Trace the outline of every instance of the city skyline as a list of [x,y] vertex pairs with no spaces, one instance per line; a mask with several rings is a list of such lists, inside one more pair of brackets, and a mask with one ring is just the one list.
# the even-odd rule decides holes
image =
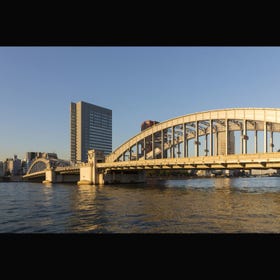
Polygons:
[[280,108],[279,92],[280,88],[280,47],[275,47],[0,47],[0,80],[2,125],[0,141],[0,160],[11,158],[16,154],[22,160],[27,151],[56,152],[59,158],[70,159],[70,118],[69,105],[72,101],[77,102],[81,100],[111,109],[113,113],[112,123],[113,135],[113,150],[140,131],[142,122],[146,120],[164,121],[179,116],[207,110],[242,107]]

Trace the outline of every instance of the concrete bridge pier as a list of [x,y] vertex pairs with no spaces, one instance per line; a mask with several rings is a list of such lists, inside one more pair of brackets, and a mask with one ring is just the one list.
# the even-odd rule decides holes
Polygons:
[[80,179],[77,184],[80,185],[101,185],[105,184],[124,183],[142,183],[146,181],[146,173],[144,170],[124,171],[111,171],[107,172],[104,170],[98,169],[96,165],[105,161],[104,155],[102,151],[94,150],[90,150],[88,153],[88,163],[87,163],[80,167]]
[[45,173],[45,180],[41,183],[47,183],[45,184],[56,182],[56,175],[54,171],[50,168],[51,169],[47,169]]
[[103,185],[104,183],[104,179],[103,172],[98,170],[96,166],[96,163],[104,162],[106,160],[102,151],[95,150],[91,150],[89,151],[88,152],[88,161],[85,165],[80,167],[80,181],[76,184],[81,185],[93,185],[91,184],[98,185]]
[[64,183],[73,182],[77,182],[77,175],[69,174],[60,174],[56,172],[51,168],[52,169],[47,169],[45,172],[45,180],[41,183],[47,183],[45,184],[52,183]]
[[58,174],[51,168],[52,169],[47,169],[45,173],[45,180],[41,183],[47,183],[45,184],[52,183],[61,183],[69,181],[64,179],[66,178],[63,175],[59,174]]
[[80,185],[89,185],[93,184],[93,180],[92,176],[93,166],[91,165],[80,166],[80,179],[77,184]]

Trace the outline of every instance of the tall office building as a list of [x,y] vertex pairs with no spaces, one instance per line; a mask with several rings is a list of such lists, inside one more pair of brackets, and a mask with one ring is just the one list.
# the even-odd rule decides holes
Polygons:
[[95,149],[102,150],[105,155],[112,152],[112,110],[91,104],[82,101],[75,103],[71,102],[70,112],[71,116],[71,162],[83,162],[87,161],[88,155],[87,156],[88,150]]

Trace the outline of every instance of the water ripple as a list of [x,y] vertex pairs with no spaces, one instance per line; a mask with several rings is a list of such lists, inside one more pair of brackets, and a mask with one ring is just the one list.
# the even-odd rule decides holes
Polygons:
[[49,186],[35,183],[0,183],[0,233],[118,233],[253,233],[280,233],[280,178],[264,177],[262,178],[221,178],[155,181],[149,184],[135,185],[78,186],[69,184],[57,184]]

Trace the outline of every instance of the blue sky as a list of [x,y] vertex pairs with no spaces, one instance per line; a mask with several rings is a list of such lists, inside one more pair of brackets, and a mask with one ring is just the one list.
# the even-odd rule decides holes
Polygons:
[[113,150],[129,138],[138,133],[142,122],[149,119],[160,121],[187,114],[206,110],[241,107],[280,107],[280,47],[0,47],[0,105],[1,119],[0,142],[0,161],[17,154],[22,160],[28,151],[56,152],[60,158],[69,159],[70,155],[70,101],[77,102],[81,100],[111,109],[113,113]]

